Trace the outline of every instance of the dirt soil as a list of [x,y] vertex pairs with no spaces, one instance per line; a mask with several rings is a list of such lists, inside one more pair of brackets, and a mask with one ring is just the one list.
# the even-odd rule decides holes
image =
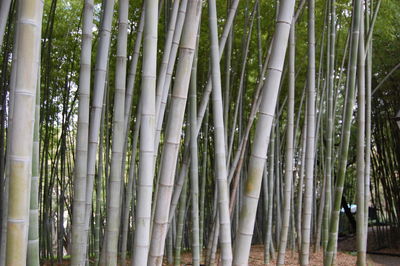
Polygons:
[[[369,229],[367,245],[367,253],[370,252],[382,253],[380,254],[367,254],[368,265],[375,266],[400,266],[400,249],[384,247],[381,247],[377,242],[376,244],[372,226]],[[352,235],[348,236],[339,238],[338,247],[339,250],[356,255],[356,235]],[[391,256],[388,254],[396,255],[398,256]]]
[[[374,238],[371,229],[368,235],[368,251],[377,252],[387,254],[397,254],[398,256],[394,256],[371,254],[367,254],[368,266],[400,266],[400,253],[400,249],[378,248],[374,242]],[[338,247],[339,252],[337,253],[336,262],[336,266],[343,266],[356,265],[356,238],[354,234],[349,236],[339,238]],[[272,259],[269,264],[264,264],[264,249],[263,245],[254,245],[252,247],[249,261],[249,265],[253,266],[270,265],[268,266],[276,265],[276,259]],[[299,265],[298,253],[287,250],[285,260],[285,265]],[[313,251],[310,256],[310,266],[316,266],[323,265],[323,256],[322,252],[313,253]],[[184,252],[182,255],[182,266],[191,265],[191,252]],[[69,265],[69,260],[64,260],[62,264],[58,264],[54,263],[53,265]],[[41,265],[51,265],[48,261]],[[163,265],[168,265],[165,258]],[[126,265],[130,265],[128,260]]]
[[[264,264],[264,249],[263,245],[254,245],[252,247],[249,261],[249,265],[253,266],[270,265],[268,266],[276,265],[276,259],[271,260],[269,264]],[[337,266],[341,266],[356,265],[356,256],[341,252],[339,252],[337,258]],[[292,253],[289,249],[286,254],[285,265],[299,265],[298,261],[299,261],[298,255],[297,251]],[[318,253],[312,253],[310,257],[310,265],[323,265],[323,256],[322,251]],[[182,265],[186,266],[187,265],[191,265],[191,253],[184,253],[182,256]],[[165,261],[164,265],[168,265]]]

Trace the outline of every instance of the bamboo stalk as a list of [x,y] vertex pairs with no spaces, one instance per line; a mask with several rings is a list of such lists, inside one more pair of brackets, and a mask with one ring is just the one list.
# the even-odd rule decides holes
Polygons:
[[154,159],[155,111],[156,75],[157,52],[158,6],[158,0],[150,0],[145,2],[145,19],[144,30],[143,53],[142,79],[141,90],[142,88],[141,99],[142,103],[141,108],[140,146],[139,159],[139,172],[136,214],[136,220],[132,265],[147,265],[150,241],[150,226],[151,204],[153,183],[154,171]]
[[6,265],[26,265],[28,238],[30,194],[31,190],[33,143],[35,112],[36,92],[38,83],[40,55],[41,24],[43,8],[43,1],[21,1],[18,6],[17,37],[17,54],[16,63],[18,67],[16,71],[15,92],[13,96],[14,100],[13,123],[11,130],[9,157],[9,192],[7,228]]
[[268,146],[277,99],[278,92],[288,40],[291,21],[293,16],[294,6],[294,1],[282,1],[275,32],[272,43],[272,50],[271,57],[268,63],[268,69],[266,79],[264,83],[263,92],[259,114],[259,119],[257,122],[256,131],[249,163],[248,177],[246,181],[239,226],[235,242],[235,247],[233,265],[240,265],[247,264],[249,255],[259,194],[260,194],[261,183]]
[[291,26],[289,40],[289,76],[288,99],[288,109],[286,141],[285,168],[285,186],[284,197],[283,218],[277,263],[277,265],[284,265],[286,248],[287,244],[287,240],[289,228],[289,223],[291,207],[291,200],[293,172],[293,154],[294,156],[293,147],[294,123],[295,79],[295,27],[294,22]]

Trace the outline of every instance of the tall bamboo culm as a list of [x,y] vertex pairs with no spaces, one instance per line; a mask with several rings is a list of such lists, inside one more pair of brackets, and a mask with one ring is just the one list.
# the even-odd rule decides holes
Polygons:
[[132,265],[147,265],[150,242],[150,221],[154,171],[154,151],[155,120],[156,67],[157,61],[157,37],[158,9],[158,0],[150,0],[145,2],[145,16],[143,48],[142,85],[141,83],[141,115],[139,165],[139,171],[136,214],[136,225],[135,229],[133,253]]
[[301,258],[300,262],[302,266],[305,265],[309,265],[309,257],[311,229],[311,224],[313,204],[312,202],[313,198],[313,181],[314,173],[315,143],[315,128],[316,124],[315,117],[315,16],[314,12],[315,4],[315,0],[308,0],[308,61],[307,84],[307,121],[307,129],[305,163],[305,187],[303,207],[302,228],[302,235]]
[[335,193],[330,222],[329,233],[329,237],[326,254],[324,260],[324,264],[328,266],[332,265],[334,262],[334,257],[336,253],[339,222],[339,215],[340,211],[347,165],[350,137],[350,131],[352,119],[355,94],[356,75],[357,65],[358,50],[359,34],[361,1],[355,1],[353,6],[351,35],[351,44],[349,64],[347,88],[343,118],[342,132],[340,148],[339,164],[338,169],[338,174],[335,185]]
[[94,74],[93,95],[90,108],[89,130],[88,141],[87,169],[86,190],[85,224],[84,245],[82,249],[85,254],[85,258],[87,258],[86,253],[88,251],[90,222],[92,215],[92,205],[95,173],[96,167],[96,162],[101,122],[103,103],[106,86],[106,81],[111,35],[112,21],[115,1],[111,0],[104,0],[102,6],[102,14],[98,45],[96,55],[96,61]]
[[[36,89],[36,93],[35,116],[34,128],[33,143],[32,166],[31,191],[30,202],[29,225],[27,259],[27,265],[32,266],[40,266],[40,258],[39,235],[39,177],[40,173],[39,168],[40,163],[39,157],[40,151],[39,147],[40,137],[39,139],[40,131],[40,89]],[[37,82],[37,88],[40,88],[40,73]]]
[[16,62],[17,66],[14,99],[13,124],[11,129],[9,153],[9,194],[7,228],[6,265],[26,265],[27,257],[30,199],[32,168],[33,142],[34,130],[36,95],[39,74],[41,27],[43,7],[43,1],[37,0],[33,1],[21,0],[18,6],[17,34],[16,38],[17,42],[17,55]]
[[366,110],[365,101],[365,55],[364,32],[364,14],[363,1],[359,1],[361,2],[359,35],[358,52],[358,83],[357,90],[358,94],[357,99],[357,104],[358,108],[357,113],[357,120],[358,124],[357,131],[357,153],[356,157],[357,163],[357,212],[356,216],[357,222],[356,232],[357,250],[357,266],[366,266],[366,235],[368,228],[364,227],[369,225],[364,222],[364,220],[369,218],[364,215],[366,202],[365,201],[365,147],[365,108]]
[[122,177],[123,173],[121,172],[122,168],[122,158],[124,143],[124,123],[126,74],[127,46],[127,36],[129,0],[121,0],[119,3],[119,18],[116,63],[114,104],[112,140],[112,153],[110,174],[109,183],[107,214],[106,235],[107,240],[106,257],[106,265],[117,265],[118,245],[121,210],[121,203],[122,185],[123,181]]
[[201,7],[201,1],[197,0],[189,0],[188,2],[186,14],[179,51],[179,59],[176,72],[175,82],[171,97],[171,106],[169,111],[169,115],[166,127],[165,142],[161,156],[160,174],[159,181],[159,190],[157,195],[151,243],[151,248],[149,258],[149,265],[161,265],[163,256],[166,236],[168,228],[168,223],[170,204],[175,175],[177,158],[179,150],[181,133],[189,87],[190,77],[195,50],[198,26],[200,21]]
[[285,166],[285,186],[284,195],[283,220],[281,233],[281,237],[279,245],[279,250],[277,262],[277,265],[284,265],[285,255],[286,250],[289,227],[291,208],[292,181],[293,179],[293,156],[294,154],[293,149],[294,127],[294,114],[295,80],[295,25],[296,24],[292,23],[290,31],[289,42],[289,76],[288,99],[288,109],[287,122],[286,143]]
[[266,78],[263,87],[263,92],[259,112],[259,118],[257,122],[255,134],[248,169],[248,176],[244,186],[243,199],[240,215],[239,225],[236,236],[233,263],[235,265],[247,265],[249,256],[256,214],[262,179],[271,131],[282,73],[283,67],[294,8],[294,1],[290,0],[283,0],[279,9],[278,18],[272,44],[272,51],[270,59],[268,63]]
[[83,10],[82,42],[79,91],[78,122],[75,171],[74,182],[74,194],[73,198],[74,204],[72,220],[72,236],[71,265],[84,265],[85,259],[85,219],[86,197],[87,156],[88,148],[89,114],[91,67],[92,35],[93,19],[93,8],[94,10],[93,0],[85,0]]

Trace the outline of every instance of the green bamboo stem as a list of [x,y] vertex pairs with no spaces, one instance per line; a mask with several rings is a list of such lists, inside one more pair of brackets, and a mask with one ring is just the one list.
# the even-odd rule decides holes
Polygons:
[[353,8],[353,14],[351,44],[349,66],[348,85],[343,119],[342,134],[342,138],[340,147],[339,166],[335,187],[335,193],[333,206],[331,216],[328,245],[324,261],[324,265],[329,266],[333,264],[333,257],[336,252],[336,246],[338,234],[339,217],[346,171],[350,137],[350,131],[354,102],[357,63],[359,34],[361,1],[355,1]]
[[328,235],[330,215],[332,207],[332,195],[331,191],[332,187],[332,168],[333,140],[334,120],[335,122],[334,113],[334,104],[333,97],[335,88],[334,79],[335,72],[334,68],[335,62],[335,54],[336,32],[336,0],[330,0],[330,32],[329,55],[328,78],[328,94],[327,116],[326,143],[325,170],[326,173],[325,176],[326,181],[325,186],[325,203],[323,219],[322,242],[323,250],[326,251],[327,244],[328,240]]
[[364,216],[366,203],[365,200],[365,129],[365,56],[364,33],[364,11],[361,4],[360,17],[359,39],[358,48],[358,83],[357,90],[358,94],[357,99],[357,104],[358,108],[357,113],[357,121],[358,125],[357,130],[357,153],[356,157],[357,163],[357,198],[356,196],[357,208],[356,219],[357,225],[356,240],[357,244],[357,266],[366,266],[366,231],[365,227],[366,223],[364,221],[366,217]]
[[264,245],[265,245],[264,250],[264,263],[267,264],[270,262],[271,257],[270,248],[272,244],[272,226],[273,222],[272,217],[273,208],[274,192],[273,194],[275,183],[274,185],[275,176],[274,172],[275,158],[275,131],[273,131],[270,141],[271,148],[269,151],[268,161],[268,165],[264,169],[263,181],[264,183],[263,187],[264,191],[264,194],[267,198],[266,210],[267,216],[266,231]]
[[[39,168],[39,153],[40,155],[39,145],[40,137],[39,139],[40,129],[40,89],[37,89],[36,94],[35,117],[34,127],[33,144],[32,167],[31,191],[30,200],[29,226],[27,254],[27,265],[32,266],[40,266],[39,247],[39,177],[40,173]],[[40,76],[39,74],[38,83],[38,88],[40,88]]]
[[[366,60],[366,82],[365,84],[366,90],[365,94],[366,100],[365,134],[365,198],[364,223],[366,243],[368,240],[368,228],[369,216],[368,214],[370,198],[371,198],[370,191],[371,165],[371,112],[372,108],[371,103],[372,74],[372,52],[373,54],[372,45],[372,39],[368,44],[366,51],[367,55]],[[365,3],[367,12],[366,19],[366,30],[370,30],[372,25],[370,25],[370,14],[372,7],[373,1],[366,0]],[[379,0],[378,5],[381,4]]]

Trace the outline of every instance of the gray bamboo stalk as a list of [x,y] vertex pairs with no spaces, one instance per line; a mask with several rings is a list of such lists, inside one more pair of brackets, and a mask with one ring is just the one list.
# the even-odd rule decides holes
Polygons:
[[[236,13],[239,2],[239,0],[233,0],[229,8],[228,14],[221,37],[219,41],[219,60],[222,57],[227,39],[232,28],[234,18],[235,18]],[[207,107],[212,88],[212,82],[210,74],[207,81],[207,83],[206,88],[202,97],[201,104],[200,102],[198,113],[198,125],[201,125],[201,121],[203,120]]]
[[[258,4],[259,6],[258,0],[254,5],[254,9],[251,14],[249,29],[247,33],[247,38],[245,42],[242,63],[238,92],[237,97],[235,102],[236,104],[234,113],[233,118],[231,137],[228,144],[227,145],[227,159],[228,165],[230,160],[232,152],[234,139],[234,134],[236,130],[236,123],[237,123],[240,101],[243,93],[242,93],[244,85],[245,74],[249,49],[253,26],[255,14]],[[228,124],[228,121],[226,121],[226,124]],[[226,137],[228,138],[228,136],[226,133]]]
[[297,204],[297,212],[296,227],[298,235],[297,236],[297,242],[299,250],[301,249],[301,241],[302,215],[303,197],[304,176],[305,170],[305,164],[306,144],[307,146],[306,137],[307,123],[307,119],[305,119],[302,131],[302,141],[301,139],[302,144],[300,162],[301,160],[299,175],[298,189]]
[[[156,95],[156,122],[155,145],[154,150],[156,151],[154,155],[156,163],[156,160],[159,148],[160,138],[168,96],[175,64],[177,59],[177,54],[183,28],[183,25],[185,21],[187,5],[188,0],[183,0],[180,5],[178,17],[176,23],[176,28],[174,32],[173,40],[171,50],[169,53],[169,57],[168,64],[166,69],[161,69],[158,80],[157,86],[163,86],[163,88],[157,88],[156,92],[161,91],[162,96],[158,97]],[[156,185],[154,195],[154,199],[156,199],[158,195],[160,182],[158,182],[159,178],[159,173],[156,180]],[[154,216],[156,209],[156,204],[152,204],[152,221],[151,226],[153,226],[153,222]],[[165,62],[160,66],[165,68]],[[165,70],[166,72],[164,76]]]
[[263,66],[262,57],[262,42],[261,25],[261,21],[260,8],[260,4],[258,4],[257,7],[257,15],[256,13],[257,19],[257,36],[258,54],[258,59],[259,71],[259,75],[263,74],[262,73]]
[[169,213],[169,223],[171,223],[172,219],[173,218],[175,214],[176,208],[178,204],[180,196],[183,186],[188,170],[190,162],[189,154],[190,148],[190,139],[186,137],[185,137],[183,157],[183,160],[181,164],[181,168],[178,175],[178,179],[174,186],[174,189],[171,201],[171,205]]
[[[1,230],[0,260],[0,265],[5,265],[6,255],[7,226],[8,209],[8,205],[9,197],[8,198],[9,190],[9,153],[6,153],[6,157],[4,183],[4,190],[2,194],[2,199],[1,205],[2,209]],[[17,58],[18,44],[18,32],[19,28],[17,26],[14,35],[14,42],[12,54],[11,74],[10,78],[9,93],[10,97],[9,106],[8,122],[7,135],[10,136],[13,122],[14,104],[14,98],[17,68],[18,56]],[[11,138],[7,138],[6,143],[6,150],[9,150]],[[17,19],[19,15],[17,8]]]
[[[233,122],[231,132],[231,137],[228,146],[227,165],[229,165],[230,160],[232,152],[234,137],[237,128],[236,124],[238,120],[238,116],[240,112],[239,123],[239,137],[242,137],[241,130],[241,125],[243,110],[243,93],[245,74],[246,65],[249,48],[255,13],[259,3],[257,0],[252,11],[250,15],[250,22],[249,29],[247,33],[247,39],[244,33],[243,40],[243,49],[244,51],[242,59],[243,65],[242,63],[239,85],[235,109],[233,117]],[[236,206],[237,192],[239,188],[239,178],[241,174],[241,167],[236,167],[236,161],[234,161],[235,167],[236,173],[232,187],[230,201],[229,206],[231,218],[234,213],[233,208]],[[228,179],[228,185],[230,185],[233,177],[229,172]],[[242,148],[244,146],[238,145],[241,146],[241,154],[243,158],[245,152],[245,148]],[[258,86],[256,95],[258,94]],[[249,122],[251,122],[251,118]],[[230,171],[233,172],[233,170]]]
[[[231,165],[229,174],[228,179],[230,183],[232,179],[235,172],[241,169],[243,160],[245,145],[247,143],[250,131],[255,118],[258,111],[259,106],[261,102],[261,97],[259,97],[261,90],[263,86],[264,82],[265,73],[267,69],[269,59],[271,54],[272,46],[272,42],[271,42],[264,62],[258,82],[257,89],[255,95],[254,100],[251,111],[250,116],[245,132],[242,137],[239,145],[239,149],[237,150]],[[295,23],[298,16],[304,5],[305,0],[303,0],[300,4],[293,19]]]
[[94,77],[93,94],[91,105],[89,125],[88,147],[87,164],[86,197],[85,220],[85,229],[86,231],[82,249],[87,253],[88,238],[92,208],[92,200],[93,188],[96,166],[97,150],[98,146],[101,120],[104,94],[106,85],[106,81],[111,33],[112,22],[114,7],[114,0],[104,0],[102,8],[102,17],[99,35],[99,44],[97,49],[95,69]]
[[216,254],[218,243],[219,234],[220,230],[220,225],[218,215],[218,213],[215,220],[215,229],[211,238],[212,242],[211,241],[212,247],[210,251],[210,257],[209,261],[210,261],[209,265],[216,265]]
[[110,173],[108,199],[106,229],[105,233],[107,238],[106,257],[106,265],[117,265],[119,231],[121,214],[121,198],[122,172],[122,156],[124,144],[124,123],[126,76],[127,44],[128,11],[129,9],[129,0],[121,0],[119,3],[119,18],[116,63],[115,82],[114,104],[112,138],[112,153]]
[[212,79],[212,100],[214,128],[215,148],[216,174],[218,194],[218,205],[220,229],[220,241],[222,265],[232,265],[231,229],[229,207],[229,195],[227,179],[226,152],[226,145],[224,132],[223,109],[221,86],[221,77],[219,61],[220,61],[219,55],[218,40],[217,17],[216,3],[215,0],[209,0],[209,21],[211,45],[211,57]]
[[269,153],[268,158],[268,164],[264,168],[264,173],[263,177],[264,185],[263,184],[264,194],[268,198],[266,206],[267,219],[266,228],[266,232],[264,246],[265,244],[264,251],[264,263],[267,264],[269,263],[271,258],[270,253],[270,248],[272,241],[272,225],[273,221],[272,218],[273,206],[274,192],[273,194],[274,188],[274,183],[275,177],[274,179],[275,151],[275,134],[273,130],[270,141],[271,149],[267,152]]
[[[327,35],[327,53],[326,68],[329,69],[330,60],[329,56],[330,42],[330,31],[329,22],[330,16],[329,1],[326,1],[324,13],[325,15],[322,37],[320,43],[320,54],[319,67],[317,76],[318,76],[316,88],[317,96],[316,101],[316,119],[315,134],[314,163],[315,165],[319,157],[316,155],[320,155],[320,160],[325,162],[324,155],[324,146],[318,147],[320,133],[322,130],[320,126],[321,124],[322,115],[323,114],[327,115],[328,111],[323,112],[323,103],[328,102],[325,98],[326,98],[327,82],[324,78],[323,72],[324,58],[324,50],[325,46],[321,44],[325,43],[325,35]],[[323,217],[324,213],[326,213],[324,209],[325,205],[325,190],[326,185],[325,170],[324,166],[321,166],[323,175],[322,188],[321,188],[319,205],[318,203],[317,205],[316,196],[314,196],[313,201],[314,208],[315,210],[312,223],[315,224],[313,233],[315,241],[314,250],[317,252],[320,248],[322,225]],[[316,191],[317,184],[314,182],[314,191]]]
[[199,206],[200,204],[199,225],[199,233],[200,255],[200,259],[202,259],[203,251],[202,253],[203,247],[204,235],[205,201],[205,196],[206,190],[207,176],[208,170],[207,172],[208,158],[208,110],[205,115],[206,116],[205,118],[203,130],[204,138],[203,136],[204,141],[203,148],[202,165],[201,168],[202,174],[201,178],[200,201]]
[[[177,48],[179,43],[180,38],[183,26],[184,16],[185,18],[186,6],[187,0],[182,0],[186,3],[181,4],[181,8],[179,8],[180,0],[174,1],[172,9],[168,26],[164,48],[163,55],[157,80],[156,101],[156,115],[158,116],[160,106],[166,78],[168,66],[170,60],[170,56],[173,45],[175,47],[174,52],[175,55],[171,62],[173,61],[175,62]],[[178,15],[178,10],[180,11],[179,15],[179,19],[177,19]],[[176,26],[177,25],[177,32],[175,35]]]
[[179,204],[178,218],[177,231],[176,242],[175,246],[174,259],[174,265],[176,266],[180,266],[181,264],[181,254],[182,242],[183,234],[185,213],[187,197],[187,179],[185,179],[182,191],[182,196],[180,197]]
[[349,64],[349,72],[347,81],[347,95],[345,103],[345,107],[343,117],[342,135],[341,139],[338,174],[335,186],[335,192],[330,224],[328,245],[327,248],[324,264],[328,266],[333,265],[333,257],[336,252],[336,246],[338,234],[339,216],[345,178],[350,137],[350,130],[353,111],[355,90],[358,49],[360,18],[361,1],[355,1],[353,7],[353,13],[351,44]]
[[18,10],[17,30],[16,39],[18,44],[16,52],[18,56],[16,59],[17,68],[15,74],[15,91],[13,97],[13,122],[10,135],[9,164],[9,178],[7,230],[6,265],[26,265],[28,240],[30,194],[31,186],[33,145],[36,93],[39,75],[40,49],[41,30],[43,6],[43,1],[38,0],[34,1],[23,1],[19,1]]
[[[155,146],[155,150],[158,151],[159,142],[162,128],[168,95],[170,89],[172,77],[174,71],[174,67],[176,62],[178,49],[182,34],[183,27],[185,20],[188,0],[182,0],[179,9],[178,17],[177,18],[172,42],[166,67],[164,61],[165,59],[163,54],[163,62],[161,63],[161,67],[157,83],[157,92],[161,92],[160,96],[156,97],[156,125]],[[156,196],[158,193],[158,186],[156,189]]]
[[267,165],[264,168],[264,174],[262,183],[263,195],[264,195],[263,200],[264,207],[263,211],[264,221],[265,219],[264,226],[265,233],[264,240],[264,254],[263,252],[264,260],[264,264],[269,264],[270,259],[269,252],[269,248],[267,236],[268,230],[268,224],[270,221],[268,220],[269,208],[269,199],[268,186],[269,178],[268,181],[266,176],[268,175],[267,169]]
[[99,149],[99,156],[97,170],[96,198],[95,221],[94,233],[95,237],[94,242],[94,249],[95,265],[99,265],[100,257],[100,236],[101,224],[100,226],[101,220],[101,211],[103,203],[102,196],[102,190],[104,181],[103,180],[103,169],[104,165],[103,160],[104,153],[103,151],[104,141],[103,143],[104,133],[106,128],[105,123],[105,113],[107,101],[107,97],[104,97],[103,102],[102,115],[101,120],[100,135],[99,140],[100,138]]
[[[138,28],[134,49],[130,66],[127,79],[125,99],[124,132],[124,136],[127,136],[129,122],[131,121],[132,103],[134,92],[136,78],[137,72],[138,61],[140,54],[140,50],[142,42],[145,16],[145,10],[146,9],[142,8],[142,12]],[[122,157],[125,158],[125,156]],[[125,153],[126,155],[126,150]]]
[[283,214],[283,219],[280,240],[278,257],[277,261],[277,265],[284,265],[285,257],[285,253],[287,244],[287,240],[289,228],[289,223],[291,207],[291,201],[293,173],[293,153],[294,117],[294,108],[295,86],[295,25],[296,24],[292,23],[290,31],[289,42],[289,75],[288,98],[288,103],[286,141],[285,168],[285,182]]
[[[137,71],[138,60],[140,55],[140,51],[142,40],[144,24],[144,16],[145,12],[143,7],[142,12],[138,27],[132,59],[128,74],[126,85],[125,99],[124,122],[124,136],[123,134],[124,143],[122,159],[122,168],[121,172],[124,176],[126,172],[126,159],[127,155],[128,143],[129,138],[127,136],[131,120],[132,104],[133,97]],[[121,196],[121,202],[123,197],[123,190]]]
[[[325,195],[326,193],[326,170],[324,166],[322,166],[317,170],[322,174],[323,172],[324,177],[321,184],[318,187],[318,183],[316,186],[315,191],[319,190],[319,205],[316,201],[317,195],[315,195],[315,200],[314,202],[315,208],[318,208],[316,215],[316,228],[314,228],[314,235],[315,241],[314,248],[314,252],[319,252],[321,245],[321,237],[322,227],[326,225],[323,223],[323,219],[327,212],[324,210],[325,204],[327,199]],[[324,145],[323,140],[321,137],[319,149],[321,150],[316,151],[316,155],[318,155],[319,155],[319,160],[326,161],[324,157]],[[323,134],[322,127],[321,128],[321,134]],[[316,156],[315,160],[318,160],[318,157]],[[319,143],[316,143],[317,148]]]
[[[180,171],[178,181],[175,187],[171,204],[171,208],[169,218],[171,221],[175,210],[179,199],[183,184],[184,177],[186,176],[190,159],[189,148],[189,139],[185,139],[184,159],[183,160]],[[228,14],[228,18],[225,24],[223,32],[219,42],[219,52],[221,58],[229,32],[233,24],[233,20],[235,16],[239,0],[235,0],[230,7]],[[203,119],[208,105],[209,97],[211,93],[211,77],[209,77],[199,108],[197,118],[197,135],[199,134]],[[165,95],[166,100],[167,95]]]
[[217,210],[217,204],[216,195],[217,191],[218,190],[214,189],[214,193],[212,209],[212,225],[210,229],[207,244],[207,252],[205,260],[206,265],[210,265],[212,253],[213,244],[214,240],[215,232],[219,223],[216,222]]
[[74,203],[72,221],[72,238],[71,261],[71,265],[84,265],[85,261],[85,253],[86,245],[84,241],[85,237],[85,217],[86,195],[86,183],[87,167],[88,145],[89,119],[90,93],[91,65],[92,38],[93,16],[94,5],[93,0],[85,0],[84,5],[82,31],[82,41],[81,58],[80,63],[81,65],[80,72],[78,118],[78,123],[76,149],[76,157],[74,185]]
[[156,201],[156,209],[154,217],[150,251],[148,265],[161,265],[164,251],[165,242],[168,226],[168,218],[176,168],[176,163],[179,150],[182,127],[186,105],[191,71],[196,44],[197,29],[200,21],[201,5],[201,1],[197,0],[189,0],[182,35],[179,51],[179,61],[177,66],[175,82],[171,98],[171,106],[166,129],[165,140],[161,157],[159,184],[159,189]]
[[140,144],[139,163],[139,169],[138,192],[136,212],[134,243],[132,265],[147,265],[150,240],[150,221],[152,194],[154,171],[154,152],[155,118],[156,69],[157,59],[158,0],[150,0],[145,2],[145,19],[144,30],[142,80],[141,89],[142,87],[141,100],[142,104],[141,109]]
[[216,188],[217,184],[215,182],[214,187],[215,187],[212,200],[212,226],[208,238],[207,248],[206,265],[215,265],[216,256],[216,252],[218,244],[218,240],[220,229],[219,217],[218,204],[218,189]]
[[287,45],[288,41],[290,26],[292,20],[294,8],[294,1],[288,0],[282,0],[275,31],[273,38],[271,58],[268,63],[268,69],[266,79],[263,86],[263,93],[260,106],[259,115],[259,119],[257,122],[255,136],[250,157],[248,169],[248,175],[243,196],[243,203],[240,216],[240,222],[236,237],[233,265],[246,265],[248,261],[255,219],[262,178],[272,125],[277,99]]
[[275,219],[275,224],[274,228],[275,234],[275,242],[279,244],[280,234],[280,229],[282,225],[282,219],[281,212],[282,206],[281,202],[283,186],[281,186],[282,181],[281,174],[281,164],[280,160],[281,156],[280,155],[282,147],[281,148],[280,133],[280,120],[279,103],[278,103],[277,107],[275,124],[275,158],[276,158],[274,166],[275,174],[274,172],[275,180],[275,191],[274,189],[275,197],[275,211],[274,215]]
[[[370,191],[371,151],[371,112],[372,108],[371,103],[372,74],[372,52],[373,54],[372,45],[372,39],[367,45],[366,54],[367,52],[366,61],[366,93],[366,114],[365,121],[366,119],[365,140],[365,201],[364,222],[365,236],[367,242],[368,240],[368,204],[370,200]],[[372,7],[372,1],[365,1],[368,12],[366,16],[366,30],[371,31],[373,30],[373,26],[370,22],[370,15]],[[380,0],[379,0],[377,8],[380,6]]]
[[[132,148],[132,152],[130,166],[128,176],[128,182],[126,190],[125,206],[124,204],[125,209],[123,215],[122,235],[121,258],[122,263],[125,263],[126,258],[127,246],[128,237],[129,217],[129,212],[133,196],[132,190],[136,190],[133,188],[134,182],[136,178],[136,157],[138,141],[139,136],[140,124],[140,119],[138,119],[135,124],[133,139]],[[139,105],[136,117],[140,117],[140,107]],[[132,217],[133,215],[133,207],[132,209]]]
[[[40,129],[40,89],[36,89],[36,93],[35,116],[34,128],[33,143],[32,166],[31,192],[30,199],[29,227],[28,239],[27,260],[27,265],[32,266],[40,266],[39,247],[39,174],[40,176],[39,163],[40,161],[39,156],[40,152],[39,147],[40,137],[39,139]],[[40,88],[40,74],[39,72],[38,83],[37,88]]]
[[192,239],[192,265],[200,265],[200,250],[199,227],[199,183],[198,176],[199,178],[198,169],[198,151],[197,128],[197,63],[198,47],[200,32],[198,29],[196,44],[196,49],[193,61],[191,73],[190,87],[189,91],[190,103],[190,132],[191,136],[190,141],[191,161],[190,170],[190,180],[191,196],[192,200],[191,205]]
[[331,191],[332,185],[332,157],[333,151],[332,151],[334,123],[334,106],[333,97],[335,88],[334,85],[334,77],[335,73],[334,69],[335,61],[335,53],[336,31],[336,0],[330,0],[330,38],[329,49],[328,82],[327,87],[328,91],[327,96],[328,96],[327,113],[326,145],[325,166],[325,180],[326,178],[325,187],[325,204],[323,218],[322,241],[323,250],[326,251],[326,248],[328,240],[328,235],[330,215],[332,207],[332,195]]
[[[224,127],[226,139],[228,142],[229,137],[228,136],[229,121],[230,101],[231,79],[232,65],[232,56],[233,36],[233,32],[231,28],[227,42],[228,42],[226,55],[225,58],[225,74],[224,95],[223,99],[224,103],[224,120],[225,122]],[[226,145],[227,150],[226,151],[228,155],[228,145]],[[231,1],[227,0],[228,4],[229,5]],[[227,159],[227,162],[229,166],[229,159]]]
[[[109,74],[108,75],[109,68],[107,67],[106,79],[104,95],[103,102],[103,108],[105,108],[105,111],[102,110],[102,115],[105,114],[105,120],[103,126],[105,127],[104,131],[105,135],[104,143],[105,141],[104,164],[104,174],[105,178],[102,191],[103,211],[107,212],[108,201],[107,194],[109,191],[110,164],[111,140],[110,142],[111,136],[111,131],[110,129],[112,125],[109,120],[110,119],[108,114],[110,107],[110,101]],[[99,265],[105,265],[106,261],[107,235],[103,233],[101,248],[100,252]],[[89,263],[89,255],[86,258],[86,263]],[[89,250],[89,246],[87,246],[87,250]]]
[[[144,24],[145,14],[144,4],[143,6],[139,24],[130,68],[128,73],[127,84],[125,95],[124,129],[124,141],[125,139],[123,154],[122,169],[122,173],[125,174],[125,161],[128,145],[128,138],[127,138],[129,126],[131,120],[132,104],[133,97],[137,72],[138,61],[140,54],[140,50],[142,42]],[[139,101],[137,111],[132,148],[132,154],[130,166],[128,174],[128,182],[126,190],[125,205],[123,216],[122,227],[121,260],[124,263],[126,256],[128,233],[129,214],[132,198],[132,188],[136,174],[136,156],[138,136],[140,128],[140,99]]]
[[263,85],[263,81],[267,68],[271,50],[272,46],[270,46],[263,66],[262,74],[260,75],[251,111],[248,123],[242,138],[241,139],[238,150],[235,155],[231,165],[229,174],[228,179],[229,184],[232,180],[233,176],[235,172],[240,170],[242,166],[245,153],[246,143],[247,143],[251,128],[254,121],[259,108],[260,102],[261,104],[261,99],[260,95],[262,90]]
[[[356,198],[357,206],[356,222],[357,226],[356,232],[357,252],[357,266],[366,266],[366,231],[365,227],[366,223],[364,222],[365,218],[365,206],[367,202],[365,202],[365,128],[365,57],[364,34],[364,10],[361,6],[360,15],[359,39],[358,48],[358,83],[357,92],[358,90],[357,104],[358,108],[357,113],[357,153],[356,157],[357,163],[357,194]],[[363,1],[360,1],[362,6]]]
[[167,252],[167,259],[168,265],[172,265],[174,260],[173,255],[173,234],[172,236],[173,227],[169,228],[167,235],[167,248],[166,246]]
[[313,189],[314,164],[315,150],[315,128],[316,124],[315,117],[315,16],[314,12],[315,0],[308,0],[308,75],[307,80],[308,84],[307,105],[307,139],[305,163],[305,187],[303,207],[302,228],[302,237],[301,256],[300,261],[301,265],[309,265],[309,253],[310,245],[311,225],[312,211]]

